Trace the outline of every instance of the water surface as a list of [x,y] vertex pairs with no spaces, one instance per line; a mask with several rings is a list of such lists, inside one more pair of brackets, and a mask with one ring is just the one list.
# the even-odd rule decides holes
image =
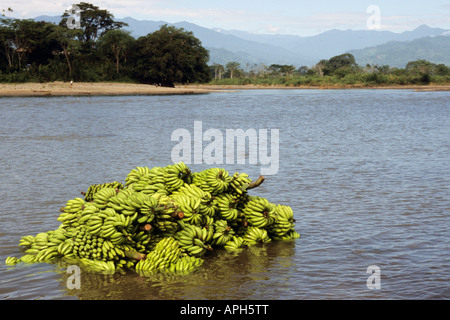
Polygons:
[[[7,299],[270,299],[450,299],[450,252],[449,248],[450,178],[450,92],[416,92],[408,90],[250,90],[185,96],[0,98],[0,135],[2,195],[0,206],[0,299]],[[187,277],[166,275],[144,278],[132,272],[103,275],[82,274],[81,290],[67,288],[66,266],[58,264],[4,266],[6,256],[20,256],[18,244],[22,236],[58,228],[59,209],[91,184],[125,179],[127,173],[137,166],[164,166],[171,163],[171,150],[176,144],[170,137],[174,130],[184,128],[193,134],[195,121],[202,121],[203,131],[212,128],[225,133],[225,129],[280,129],[279,171],[251,193],[266,197],[272,202],[290,205],[294,209],[297,229],[302,237],[295,242],[275,242],[235,255],[218,252],[207,258],[199,271]],[[247,172],[253,179],[258,177],[262,165],[247,164],[218,164],[231,172]],[[367,286],[367,267],[377,265],[381,271],[381,290],[370,290]],[[191,170],[198,171],[211,166],[191,164]]]

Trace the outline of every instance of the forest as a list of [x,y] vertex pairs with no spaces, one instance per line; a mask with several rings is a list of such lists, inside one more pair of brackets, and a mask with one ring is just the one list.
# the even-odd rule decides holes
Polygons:
[[166,86],[172,86],[176,83],[198,83],[210,81],[209,53],[191,32],[165,25],[157,31],[136,39],[123,29],[127,24],[115,20],[113,14],[92,4],[82,2],[77,5],[82,13],[79,27],[70,28],[68,23],[69,13],[65,11],[58,25],[42,21],[35,21],[31,19],[15,19],[6,17],[8,12],[4,12],[0,20],[0,82],[14,83],[19,82],[82,81],[88,82],[107,81],[147,83],[152,84],[156,83]]

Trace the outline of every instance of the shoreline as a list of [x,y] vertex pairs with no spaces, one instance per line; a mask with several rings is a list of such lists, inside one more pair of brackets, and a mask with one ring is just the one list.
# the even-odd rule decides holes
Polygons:
[[187,85],[184,87],[196,88],[200,88],[212,90],[219,90],[223,91],[230,90],[275,89],[302,89],[309,90],[313,89],[318,90],[361,89],[387,89],[402,90],[400,89],[414,90],[418,92],[422,92],[443,91],[450,91],[450,84],[440,85],[431,84],[429,85],[406,85],[374,86],[352,85],[335,85],[313,86],[295,86],[273,85],[227,85],[199,84],[197,85]]
[[101,82],[75,82],[71,86],[69,82],[58,82],[40,83],[32,83],[0,84],[0,97],[35,97],[68,96],[113,96],[136,95],[168,95],[205,94],[215,91],[210,89],[191,87],[174,87],[176,88],[153,86],[155,85],[127,83]]
[[174,95],[205,94],[213,92],[228,92],[232,90],[280,89],[318,89],[322,90],[345,89],[407,89],[421,92],[450,91],[450,84],[446,85],[417,85],[373,86],[350,85],[322,86],[294,86],[260,85],[215,85],[207,84],[177,85],[173,88],[167,87],[160,87],[152,85],[128,83],[102,82],[85,82],[75,83],[71,86],[69,82],[60,82],[38,83],[32,83],[0,84],[0,97],[39,97],[62,96],[112,96],[135,95]]

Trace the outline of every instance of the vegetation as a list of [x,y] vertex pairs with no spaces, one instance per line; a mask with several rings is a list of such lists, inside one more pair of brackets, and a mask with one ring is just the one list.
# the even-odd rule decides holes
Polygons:
[[[269,66],[257,65],[242,67],[238,63],[228,64],[224,66],[216,64],[210,67],[212,80],[209,84],[222,85],[245,85],[282,86],[341,86],[361,86],[365,87],[376,86],[409,85],[450,84],[450,68],[442,64],[435,64],[425,60],[410,61],[405,68],[392,68],[386,65],[368,65],[364,67],[358,66],[352,54],[347,53],[333,57],[328,60],[322,60],[312,67],[302,66],[296,69],[294,66],[273,64]],[[231,64],[233,69],[228,69]]]
[[111,13],[89,3],[82,2],[77,5],[82,13],[79,29],[67,27],[68,12],[62,14],[60,25],[29,19],[19,19],[7,18],[5,12],[0,17],[0,82],[21,82],[76,81],[110,81],[156,83],[167,86],[172,86],[176,83],[205,82],[211,80],[208,64],[209,52],[202,47],[201,43],[191,32],[164,25],[158,31],[136,39],[122,29],[126,24],[116,21]]
[[69,12],[63,13],[59,25],[30,19],[15,19],[6,17],[6,13],[13,11],[9,8],[4,10],[0,19],[0,82],[20,82],[79,81],[109,81],[134,82],[172,86],[176,83],[206,83],[222,85],[240,85],[245,84],[295,86],[367,86],[425,84],[450,84],[450,68],[443,64],[435,64],[425,60],[410,61],[404,68],[391,67],[387,65],[373,65],[359,66],[352,54],[347,53],[319,61],[312,67],[274,64],[267,66],[260,64],[242,66],[237,62],[231,61],[224,65],[216,64],[208,65],[209,53],[191,32],[165,25],[161,26],[159,30],[136,39],[123,29],[127,24],[115,20],[113,14],[92,4],[82,2],[76,5],[81,9],[80,28],[68,28],[67,23]]

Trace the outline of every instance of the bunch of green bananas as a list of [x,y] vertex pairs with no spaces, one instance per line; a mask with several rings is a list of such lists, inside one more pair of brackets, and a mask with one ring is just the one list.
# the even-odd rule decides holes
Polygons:
[[93,198],[94,194],[98,192],[100,189],[107,188],[122,189],[124,188],[123,184],[117,181],[113,181],[115,182],[99,184],[94,184],[89,186],[86,192],[81,192],[84,196],[84,201],[89,202],[93,200]]
[[184,254],[176,260],[176,262],[171,263],[168,269],[169,272],[173,274],[188,274],[192,272],[202,265],[204,261],[204,260],[198,257],[192,256],[186,255],[188,254]]
[[211,168],[202,171],[198,173],[192,173],[192,183],[197,186],[203,190],[209,192],[212,196],[217,195],[227,191],[230,183],[232,179],[229,174],[225,169],[217,168]]
[[176,164],[168,166],[164,172],[164,183],[168,191],[172,192],[177,190],[181,187],[186,183],[190,183],[192,181],[191,170],[183,163],[181,162]]
[[246,173],[236,173],[231,177],[225,169],[213,168],[193,173],[183,162],[163,167],[136,167],[125,178],[125,186],[119,182],[90,185],[84,198],[77,197],[66,202],[57,219],[61,224],[57,229],[21,237],[19,244],[25,251],[21,258],[7,257],[5,264],[52,262],[59,258],[74,261],[93,272],[112,273],[121,268],[128,268],[141,272],[160,270],[184,274],[195,270],[204,262],[201,258],[213,250],[222,248],[229,252],[239,252],[250,246],[267,243],[273,240],[294,240],[301,236],[295,230],[293,208],[283,205],[276,205],[263,198],[250,195],[248,191],[258,186],[264,181],[264,176],[253,182]]
[[239,173],[237,172],[233,174],[233,175],[229,185],[231,192],[237,195],[241,195],[246,193],[248,188],[252,182],[252,180],[250,179],[248,174],[244,173]]
[[138,262],[135,267],[138,272],[143,271],[149,271],[160,270],[169,268],[172,263],[176,263],[182,254],[182,250],[180,249],[179,244],[173,237],[166,237],[159,241],[156,246],[154,250],[149,253],[146,257]]
[[268,227],[268,232],[276,237],[282,237],[286,235],[289,231],[295,231],[295,226],[294,222],[295,222],[292,208],[288,206],[277,204],[275,211],[275,220],[273,224]]
[[254,245],[258,243],[266,243],[271,241],[272,239],[270,238],[266,229],[260,228],[253,226],[249,226],[246,231],[243,237],[244,244],[248,246]]
[[214,231],[212,243],[214,246],[218,246],[220,247],[225,246],[228,241],[232,240],[232,237],[235,235],[235,231],[229,226],[226,220],[216,220],[214,223]]
[[235,235],[232,235],[230,240],[229,241],[225,243],[224,248],[226,251],[233,252],[239,252],[243,250],[247,246],[245,242],[243,237]]
[[276,220],[275,212],[276,210],[276,205],[269,202],[266,198],[258,197],[250,197],[249,201],[246,202],[245,206],[242,211],[250,225],[256,227],[260,228],[264,228],[269,226],[273,224]]
[[179,243],[181,248],[187,252],[190,255],[198,257],[205,255],[208,251],[213,249],[209,243],[212,241],[213,233],[213,228],[202,228],[196,225],[186,224],[182,223],[182,229],[175,234],[174,237]]
[[218,205],[218,213],[219,219],[223,219],[229,221],[233,221],[239,218],[241,214],[238,208],[239,206],[239,198],[230,193],[223,193],[216,196],[216,200]]

